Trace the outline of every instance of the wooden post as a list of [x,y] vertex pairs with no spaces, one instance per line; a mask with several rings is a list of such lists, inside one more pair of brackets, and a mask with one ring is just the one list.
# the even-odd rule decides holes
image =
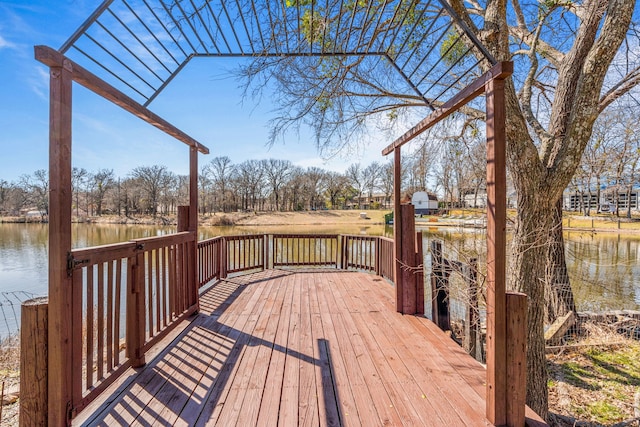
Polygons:
[[381,241],[379,237],[376,237],[375,242],[375,251],[376,255],[375,262],[375,274],[379,276],[381,275],[381,265],[382,261],[381,252]]
[[506,415],[506,344],[506,218],[506,165],[505,161],[506,141],[505,125],[506,113],[503,79],[491,79],[486,85],[486,104],[487,170],[487,340],[487,355],[486,408],[488,420],[495,425],[503,425],[507,422]]
[[47,379],[48,363],[48,299],[45,297],[28,300],[22,303],[20,337],[20,407],[19,426],[42,426],[47,425],[47,403],[48,383]]
[[345,236],[341,235],[340,237],[341,245],[341,267],[344,271],[348,269],[348,249],[347,240],[348,240]]
[[[198,300],[199,293],[197,279],[197,240],[194,240],[193,244],[189,244],[186,250],[178,251],[178,257],[186,257],[186,260],[182,259],[177,260],[178,265],[182,266],[186,266],[187,288],[188,295],[186,295],[187,302],[193,313],[197,312],[199,307]],[[177,231],[182,232],[188,231],[196,233],[191,223],[194,219],[192,213],[192,208],[189,206],[178,206]]]
[[402,218],[401,227],[401,240],[395,244],[400,244],[401,252],[400,262],[402,263],[401,275],[402,291],[402,314],[416,314],[417,310],[417,298],[416,281],[417,275],[415,269],[416,251],[416,244],[414,240],[416,236],[415,229],[415,210],[413,205],[409,204],[401,204],[400,211],[398,216]]
[[479,318],[478,295],[479,289],[477,279],[477,258],[472,258],[469,264],[464,266],[464,275],[467,286],[468,294],[468,303],[466,311],[464,345],[466,351],[479,361],[478,346],[477,344],[479,328]]
[[198,152],[197,148],[192,146],[190,149],[190,186],[189,197],[190,201],[189,218],[189,225],[188,230],[194,233],[195,238],[190,246],[189,263],[189,268],[190,272],[189,277],[190,291],[192,303],[194,313],[199,312],[199,298],[198,275],[198,252],[197,248],[198,242]]
[[144,252],[138,248],[140,250],[137,255],[127,259],[128,271],[127,277],[126,324],[126,348],[127,356],[131,361],[131,365],[135,368],[143,366],[145,362],[143,347],[145,339],[146,328],[145,311],[145,285]]
[[224,279],[227,278],[227,243],[226,239],[223,235],[221,238],[220,251],[219,253],[220,257],[220,279]]
[[419,268],[416,275],[416,293],[417,297],[416,302],[416,314],[425,314],[425,298],[424,275],[424,256],[423,249],[422,232],[416,232],[416,239],[415,243],[416,247],[415,260],[415,266]]
[[402,313],[403,311],[403,294],[402,271],[401,258],[402,260],[402,250],[401,246],[402,238],[402,223],[400,203],[401,203],[401,156],[400,147],[393,149],[394,155],[394,259],[394,282],[396,289],[396,311]]
[[72,68],[69,62],[65,60],[62,66],[50,67],[50,121],[49,144],[49,318],[50,331],[48,338],[48,425],[66,425],[70,415],[72,392],[72,353],[71,349],[72,309],[82,310],[82,307],[72,307],[71,278],[68,269],[68,261],[71,249],[71,215],[72,197],[71,174],[72,116]]
[[432,312],[433,322],[437,324],[442,330],[450,330],[450,317],[448,284],[448,280],[451,270],[449,266],[449,261],[443,257],[442,241],[433,240],[431,244],[432,274],[431,278],[432,298]]
[[177,231],[182,232],[189,231],[190,223],[190,206],[178,206],[177,221]]
[[442,255],[441,242],[436,240],[432,240],[430,249],[431,253],[431,275],[430,280],[431,284],[430,288],[431,292],[430,305],[431,303],[431,310],[427,312],[431,315],[431,320],[438,325],[438,308],[437,303],[438,287],[438,283],[442,261]]
[[527,298],[525,294],[512,292],[508,292],[506,296],[507,318],[507,400],[506,404],[507,410],[507,425],[511,427],[521,427],[525,425],[526,383],[526,362],[527,340]]
[[[264,244],[262,249],[263,251],[263,270],[266,270],[270,268],[269,247],[269,243],[272,237],[272,235],[266,234],[264,236]],[[336,267],[338,266],[337,263],[337,259],[336,262]]]

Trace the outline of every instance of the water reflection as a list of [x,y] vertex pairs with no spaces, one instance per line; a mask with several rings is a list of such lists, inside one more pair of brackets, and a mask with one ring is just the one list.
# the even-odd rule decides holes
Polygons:
[[[565,234],[568,268],[579,310],[640,309],[640,241],[640,235],[598,234],[570,232]],[[38,295],[47,294],[47,226],[40,224],[0,224],[0,292],[26,291]],[[175,233],[175,227],[86,224],[75,224],[73,228],[73,247],[86,247],[121,242],[133,239]],[[445,240],[445,250],[450,258],[463,261],[473,257],[479,258],[479,266],[485,266],[486,242],[486,232],[478,229],[440,229],[431,227],[423,229],[423,245],[426,256],[426,265],[429,265],[428,252],[430,241],[437,238]],[[330,226],[259,226],[237,227],[200,227],[199,240],[222,235],[265,233],[307,233],[379,235],[393,237],[393,228],[388,226],[374,225],[365,227],[344,225]]]
[[571,232],[566,234],[567,260],[570,275],[577,303],[580,310],[600,311],[604,308],[619,309],[640,309],[640,283],[637,278],[640,273],[639,255],[638,246],[640,242],[640,236],[623,236],[616,234],[609,234],[577,233]]
[[[567,265],[578,311],[598,311],[629,309],[636,310],[640,309],[640,235],[623,235],[615,233],[589,233],[565,232],[565,240]],[[462,230],[458,229],[438,230],[429,229],[423,231],[425,253],[431,239],[441,239],[445,241],[444,249],[445,257],[456,260],[465,261],[473,257],[478,258],[480,273],[485,274],[483,269],[486,264],[486,233],[482,230]],[[426,265],[430,266],[430,259],[426,253]],[[506,266],[510,265],[509,258]]]

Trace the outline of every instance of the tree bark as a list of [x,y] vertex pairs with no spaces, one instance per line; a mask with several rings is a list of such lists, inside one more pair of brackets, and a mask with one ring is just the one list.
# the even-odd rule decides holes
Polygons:
[[[544,333],[544,313],[545,275],[546,259],[548,251],[547,245],[548,237],[553,227],[553,217],[551,213],[554,208],[543,193],[531,194],[519,192],[518,197],[518,209],[519,213],[512,245],[513,258],[513,265],[510,285],[518,291],[525,293],[531,303],[528,304],[527,361],[527,404],[543,418],[547,418],[548,404],[547,375],[546,366]],[[528,183],[533,184],[533,180]]]
[[557,318],[566,314],[570,311],[576,311],[575,303],[566,264],[562,222],[562,197],[556,203],[552,221],[552,228],[549,238],[546,268],[547,271],[545,283],[546,287],[546,294],[545,299],[547,307],[546,318],[547,323],[553,323]]

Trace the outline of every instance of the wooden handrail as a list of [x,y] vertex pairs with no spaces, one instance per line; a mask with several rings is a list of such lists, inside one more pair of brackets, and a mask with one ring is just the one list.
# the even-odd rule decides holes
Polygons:
[[[377,236],[305,234],[243,235],[217,237],[195,243],[196,232],[186,231],[167,235],[136,239],[126,242],[72,250],[69,259],[69,270],[74,301],[72,326],[68,332],[74,358],[83,362],[72,367],[72,417],[82,410],[131,366],[135,367],[145,364],[145,352],[195,310],[192,286],[202,286],[212,280],[220,280],[230,273],[270,268],[269,255],[290,245],[296,250],[283,258],[273,258],[272,265],[280,267],[322,267],[331,266],[373,271],[388,279],[392,278],[393,258],[393,240]],[[194,263],[187,260],[193,256],[192,247],[197,247],[198,272],[191,272]],[[125,340],[119,332],[124,325],[126,331]],[[82,301],[91,301],[96,303],[86,305]],[[343,264],[339,265],[340,256]]]
[[[72,414],[77,413],[94,399],[130,366],[142,366],[145,362],[145,352],[198,307],[193,300],[196,274],[192,271],[194,263],[186,261],[191,255],[196,236],[195,232],[181,232],[173,234],[137,239],[122,243],[73,250],[70,255],[68,267],[72,277],[72,293],[75,300],[70,338],[75,359],[84,361],[72,367]],[[126,333],[124,342],[120,334],[121,326],[125,326]],[[83,300],[93,303],[85,304],[83,309]],[[121,352],[124,344],[125,353]]]

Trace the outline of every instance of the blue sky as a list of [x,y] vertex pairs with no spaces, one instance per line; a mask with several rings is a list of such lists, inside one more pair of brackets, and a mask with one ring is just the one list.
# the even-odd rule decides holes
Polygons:
[[[284,141],[268,148],[268,121],[275,115],[267,97],[259,102],[246,99],[242,101],[238,83],[229,73],[235,64],[229,59],[198,59],[191,62],[148,108],[210,148],[211,154],[198,159],[201,165],[218,156],[228,156],[235,164],[250,159],[276,158],[289,160],[301,167],[315,166],[342,172],[352,163],[360,162],[366,165],[373,161],[386,161],[380,151],[391,142],[387,137],[369,141],[367,147],[326,160],[319,155],[309,131],[304,129],[298,134],[291,131]],[[16,181],[21,175],[48,168],[48,69],[34,59],[33,46],[42,44],[58,49],[102,1],[100,0],[42,0],[0,1],[0,179]],[[163,164],[175,173],[186,174],[188,170],[188,151],[186,146],[81,87],[74,84],[73,113],[73,165],[94,172],[102,168],[113,169],[118,176],[124,176],[136,166]]]

